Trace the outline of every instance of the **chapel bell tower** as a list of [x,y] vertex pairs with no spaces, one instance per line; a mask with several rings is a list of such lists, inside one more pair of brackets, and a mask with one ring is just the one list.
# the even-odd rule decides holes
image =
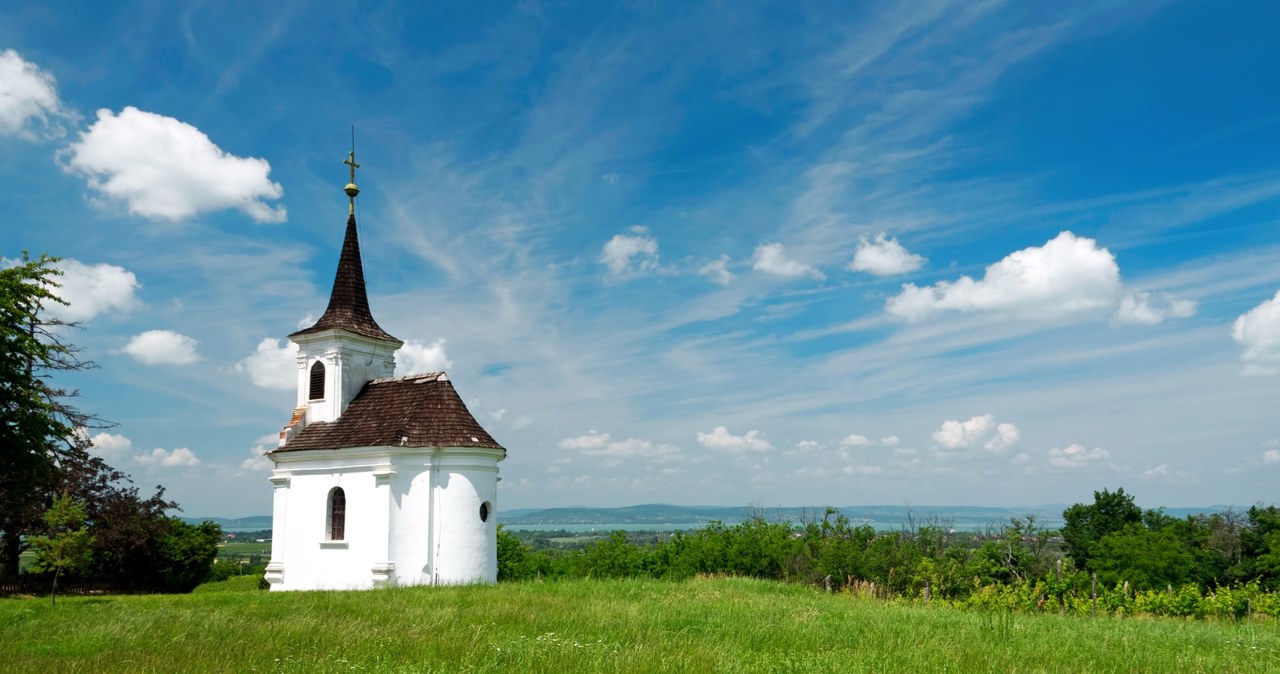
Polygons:
[[297,399],[294,415],[296,421],[281,439],[281,445],[312,422],[335,422],[368,381],[393,376],[395,366],[394,353],[404,343],[382,329],[373,318],[368,304],[354,213],[354,201],[359,192],[355,179],[356,164],[354,148],[345,162],[350,168],[350,182],[343,188],[349,198],[349,215],[343,244],[328,307],[320,319],[314,325],[291,334],[289,338],[298,345],[297,368]]

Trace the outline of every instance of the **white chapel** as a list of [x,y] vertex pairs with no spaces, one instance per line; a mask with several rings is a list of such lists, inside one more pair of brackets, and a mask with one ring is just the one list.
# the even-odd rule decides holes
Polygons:
[[273,590],[358,589],[395,585],[496,583],[496,502],[499,465],[507,453],[475,420],[443,371],[394,378],[394,353],[404,343],[383,330],[372,317],[367,298],[355,218],[355,151],[347,160],[352,181],[345,188],[351,207],[328,308],[315,324],[288,336],[297,346],[297,404],[288,423],[280,433],[279,446],[267,455],[275,464],[270,480],[274,486],[272,551],[265,577]]

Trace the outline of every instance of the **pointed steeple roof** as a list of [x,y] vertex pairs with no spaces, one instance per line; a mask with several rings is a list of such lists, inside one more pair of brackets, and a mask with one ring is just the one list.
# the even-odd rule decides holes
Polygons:
[[345,236],[328,306],[321,318],[312,326],[293,333],[290,337],[314,333],[332,329],[341,329],[370,338],[401,342],[380,327],[372,316],[368,302],[359,246],[355,217],[353,212],[348,218]]

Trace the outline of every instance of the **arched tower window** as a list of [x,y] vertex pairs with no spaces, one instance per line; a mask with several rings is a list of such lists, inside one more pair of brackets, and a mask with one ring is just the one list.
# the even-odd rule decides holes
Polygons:
[[316,360],[310,370],[309,400],[319,400],[325,397],[324,391],[325,387],[325,368],[321,361]]
[[327,507],[328,516],[327,529],[327,540],[336,541],[344,540],[345,518],[345,494],[343,488],[335,487],[329,491]]

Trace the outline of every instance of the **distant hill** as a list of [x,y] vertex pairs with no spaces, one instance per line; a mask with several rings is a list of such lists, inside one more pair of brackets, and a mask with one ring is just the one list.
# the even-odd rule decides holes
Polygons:
[[[643,504],[617,508],[565,507],[543,509],[525,508],[498,512],[499,522],[512,528],[565,526],[622,527],[633,528],[651,525],[667,528],[683,525],[693,528],[715,521],[735,525],[759,512],[772,521],[803,522],[821,520],[825,509],[816,507],[684,506],[665,504]],[[1059,503],[1038,506],[1008,507],[873,505],[840,507],[840,513],[856,524],[867,524],[881,530],[902,528],[912,521],[918,526],[933,525],[971,531],[1006,523],[1013,517],[1024,518],[1033,515],[1039,525],[1048,528],[1062,527],[1062,512],[1067,506]],[[235,519],[187,517],[181,519],[196,524],[208,519],[218,524],[227,532],[264,530],[272,527],[272,516],[261,515]],[[1193,514],[1223,512],[1227,506],[1175,507],[1165,509],[1169,515],[1180,518]]]
[[[664,504],[645,504],[618,508],[593,508],[579,507],[557,508],[498,514],[502,523],[513,528],[524,526],[635,526],[652,525],[667,527],[675,525],[701,526],[713,520],[733,525],[746,520],[758,512],[771,521],[802,522],[820,520],[824,514],[824,508],[810,507],[759,508],[750,506],[679,506]],[[1056,528],[1062,525],[1061,514],[1065,506],[1057,505],[1011,508],[960,506],[907,506],[874,505],[841,507],[839,512],[856,524],[869,524],[878,529],[895,529],[914,523],[918,526],[935,525],[962,530],[977,530],[992,524],[1006,523],[1011,518],[1032,515],[1045,527]]]
[[183,521],[192,524],[199,524],[205,521],[211,521],[221,526],[224,532],[234,532],[268,530],[272,529],[272,515],[260,515],[233,519],[215,517],[181,517]]

